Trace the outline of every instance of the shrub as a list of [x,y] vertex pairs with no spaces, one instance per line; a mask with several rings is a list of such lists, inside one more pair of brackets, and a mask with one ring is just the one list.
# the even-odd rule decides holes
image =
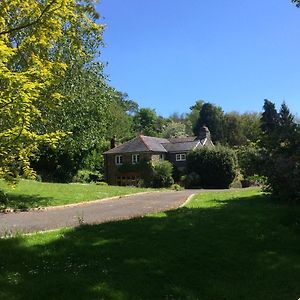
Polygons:
[[100,182],[96,182],[96,185],[103,186],[108,186],[108,183],[101,181]]
[[186,188],[190,188],[201,187],[201,180],[200,176],[196,173],[195,172],[191,172],[191,173],[182,176],[181,179],[182,182],[185,187]]
[[236,151],[238,159],[238,164],[241,172],[245,179],[249,179],[249,178],[258,174],[261,172],[262,160],[262,156],[259,148],[254,145],[250,145],[246,146],[242,146]]
[[172,190],[178,191],[183,190],[183,187],[178,184],[172,184],[171,187]]
[[235,189],[243,188],[243,184],[241,180],[236,180],[232,182],[230,186],[230,188],[237,188]]
[[206,188],[228,188],[236,176],[237,172],[237,158],[235,152],[229,148],[220,146],[212,148],[204,148],[190,152],[187,157],[187,169],[188,173],[195,173],[199,175],[199,179],[197,182],[201,187]]
[[96,182],[103,180],[103,174],[97,171],[83,170],[79,170],[75,176],[74,175],[73,182],[85,183]]
[[8,201],[8,197],[6,193],[1,190],[0,191],[0,207],[7,207]]
[[143,179],[142,177],[145,186],[150,187],[158,188],[163,187],[170,187],[174,182],[172,175],[173,167],[171,163],[167,161],[160,161],[153,163],[149,163],[149,167],[150,171],[146,173],[146,171],[143,175]]

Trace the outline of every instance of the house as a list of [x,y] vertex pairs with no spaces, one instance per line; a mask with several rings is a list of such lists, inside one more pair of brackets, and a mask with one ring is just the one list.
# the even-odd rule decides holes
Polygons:
[[114,142],[111,145],[112,148],[104,153],[105,176],[108,183],[112,185],[137,185],[137,184],[141,177],[141,162],[146,161],[157,161],[168,160],[181,171],[186,167],[186,158],[188,152],[202,147],[210,147],[214,146],[212,141],[208,127],[203,126],[197,136],[167,139],[141,135],[125,143],[115,147]]

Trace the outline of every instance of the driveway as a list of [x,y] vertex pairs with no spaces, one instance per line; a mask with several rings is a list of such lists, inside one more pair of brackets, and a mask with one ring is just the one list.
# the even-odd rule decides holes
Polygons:
[[28,233],[56,229],[63,227],[74,227],[83,223],[88,224],[96,224],[116,220],[127,219],[155,212],[164,211],[176,208],[183,204],[190,195],[201,192],[201,190],[185,190],[183,191],[157,192],[130,196],[117,199],[106,200],[94,202],[89,202],[75,206],[63,207],[52,207],[35,211],[12,213],[5,214],[0,212],[0,236],[8,235],[18,233]]

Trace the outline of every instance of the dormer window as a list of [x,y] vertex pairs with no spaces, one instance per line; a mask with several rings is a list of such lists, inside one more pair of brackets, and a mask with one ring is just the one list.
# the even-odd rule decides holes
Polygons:
[[123,163],[123,159],[122,155],[116,155],[115,158],[115,164],[118,165],[122,165]]
[[139,163],[140,159],[140,155],[138,154],[133,154],[132,157],[132,164],[136,164]]
[[184,153],[179,153],[181,154],[176,154],[176,161],[186,161],[186,154]]

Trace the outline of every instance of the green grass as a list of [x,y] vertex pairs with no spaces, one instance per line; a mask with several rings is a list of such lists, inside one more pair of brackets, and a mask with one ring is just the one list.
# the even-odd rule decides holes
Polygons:
[[131,220],[77,228],[0,240],[1,259],[0,264],[0,299],[20,300],[81,299],[97,300],[104,299],[135,300],[139,299],[238,300],[291,300],[300,298],[300,207],[291,207],[276,203],[268,196],[260,194],[257,190],[246,190],[204,194],[196,197],[185,208]]
[[147,191],[152,191],[149,189],[138,188],[132,187],[106,186],[102,186],[94,184],[70,184],[48,183],[44,183],[28,180],[21,180],[14,189],[2,180],[0,182],[0,189],[5,191],[8,195],[9,199],[8,207],[13,208],[26,208],[41,207],[63,205],[88,201],[129,194]]

